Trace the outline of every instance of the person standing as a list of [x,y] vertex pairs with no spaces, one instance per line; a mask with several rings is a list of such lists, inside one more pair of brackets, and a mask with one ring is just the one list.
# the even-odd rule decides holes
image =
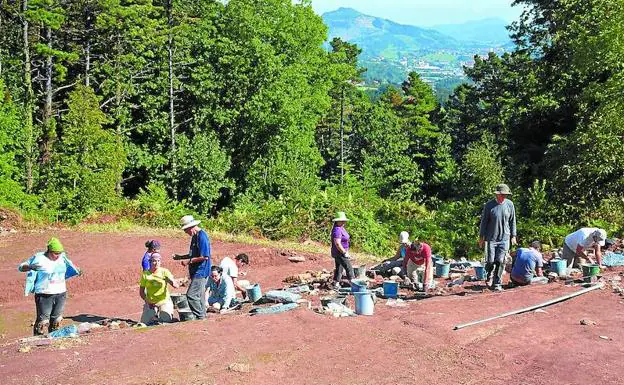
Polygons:
[[331,233],[331,255],[335,261],[335,269],[333,279],[335,288],[339,288],[343,273],[346,272],[347,279],[350,281],[353,279],[354,275],[353,269],[350,260],[349,250],[350,244],[350,235],[343,226],[349,221],[346,216],[345,212],[337,212],[336,216],[333,220],[333,225]]
[[[604,229],[596,228],[581,228],[565,237],[563,245],[562,256],[567,262],[568,275],[573,266],[578,265],[578,259],[583,258],[590,261],[590,263],[597,263],[602,266],[602,251],[601,246],[605,246],[605,242],[607,237],[607,233]],[[586,252],[593,249],[597,262]]]
[[66,300],[66,280],[81,273],[66,256],[63,245],[58,238],[51,238],[47,243],[47,251],[39,252],[18,266],[18,271],[27,272],[25,294],[35,293],[36,317],[33,329],[33,335],[41,335],[54,331],[58,329],[62,320],[62,316]]
[[478,243],[480,248],[485,247],[486,263],[486,269],[489,281],[493,274],[492,283],[492,289],[497,290],[502,290],[502,279],[505,267],[505,260],[510,248],[510,243],[515,246],[516,242],[516,221],[515,208],[513,202],[506,198],[512,194],[510,188],[505,184],[498,184],[494,193],[496,197],[485,204],[481,215],[480,226],[479,239]]
[[195,220],[192,215],[186,215],[180,219],[181,228],[191,237],[190,248],[188,258],[180,262],[184,266],[188,266],[189,271],[190,283],[186,294],[189,306],[196,319],[204,319],[206,314],[205,299],[206,282],[211,270],[211,248],[209,238],[206,232],[198,226],[202,222],[199,220]]
[[157,316],[159,321],[166,323],[172,322],[174,307],[169,294],[168,287],[169,284],[176,288],[180,287],[171,272],[168,269],[161,267],[161,255],[155,252],[150,255],[149,260],[150,268],[142,273],[139,285],[139,295],[145,301],[141,318],[141,322],[147,325]]
[[543,256],[541,252],[541,241],[533,241],[528,248],[519,248],[516,252],[515,260],[513,266],[510,276],[510,280],[517,285],[522,286],[539,283],[548,283],[548,278],[543,276]]

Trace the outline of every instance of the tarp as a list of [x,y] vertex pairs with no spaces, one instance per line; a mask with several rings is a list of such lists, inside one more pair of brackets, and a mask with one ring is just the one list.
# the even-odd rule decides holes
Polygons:
[[611,252],[606,252],[602,257],[602,262],[604,266],[610,266],[608,267],[619,266],[624,266],[624,254],[615,253]]

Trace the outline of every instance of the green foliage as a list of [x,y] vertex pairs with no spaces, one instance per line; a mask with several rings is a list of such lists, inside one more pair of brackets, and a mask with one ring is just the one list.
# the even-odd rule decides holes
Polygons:
[[52,163],[53,173],[46,192],[43,196],[45,204],[58,212],[61,219],[76,220],[92,212],[106,209],[117,203],[120,197],[117,189],[125,163],[125,156],[119,138],[102,128],[107,118],[99,108],[98,100],[92,88],[80,85],[69,95],[68,106],[69,110],[63,119],[62,134],[57,146]]
[[175,201],[169,198],[167,191],[162,185],[156,184],[151,184],[140,191],[134,199],[127,202],[126,206],[122,212],[126,216],[133,218],[142,224],[157,227],[170,227],[177,226],[181,217],[185,215],[189,214],[189,210],[185,207],[184,202]]
[[223,189],[233,188],[232,182],[225,177],[230,167],[230,159],[220,147],[217,139],[214,133],[198,133],[191,139],[183,135],[178,136],[177,160],[178,168],[178,196],[198,212],[204,214],[209,214],[212,210]]
[[504,169],[499,159],[500,150],[490,135],[484,135],[481,142],[475,142],[469,146],[461,165],[461,182],[455,187],[461,196],[476,201],[483,201],[491,196],[492,192],[497,184],[504,180]]
[[[556,247],[568,231],[594,223],[614,232],[624,229],[621,147],[624,134],[624,45],[624,4],[623,0],[515,1],[527,8],[512,28],[516,50],[500,55],[476,56],[472,67],[464,69],[469,81],[457,86],[442,108],[431,87],[418,76],[377,60],[366,73],[357,62],[368,53],[352,42],[331,39],[331,53],[323,49],[328,30],[309,2],[285,0],[175,1],[170,14],[166,3],[143,0],[31,0],[24,15],[16,2],[3,2],[0,47],[0,204],[70,222],[111,210],[152,226],[173,225],[190,209],[211,219],[218,228],[276,239],[327,241],[333,212],[344,211],[353,219],[348,226],[355,249],[382,255],[393,254],[398,233],[404,229],[433,246],[435,252],[450,257],[481,257],[476,245],[479,212],[496,184],[506,181],[513,186],[522,243],[537,237]],[[400,88],[388,87],[373,100],[355,84],[364,76],[373,76],[389,71]],[[28,22],[27,40],[23,35],[23,22]]]

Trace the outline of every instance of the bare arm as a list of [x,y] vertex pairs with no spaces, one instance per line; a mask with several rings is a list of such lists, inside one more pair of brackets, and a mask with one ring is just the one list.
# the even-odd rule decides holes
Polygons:
[[346,252],[346,250],[342,247],[341,243],[341,239],[339,238],[334,238],[333,240],[334,244],[338,250],[341,254],[345,254]]
[[600,265],[602,265],[602,251],[600,245],[594,245],[595,255],[597,259],[597,263]]
[[244,288],[240,285],[237,277],[233,277],[232,280],[233,283],[236,290],[240,291],[244,293],[246,292],[246,288]]
[[167,278],[167,282],[173,286],[175,288],[179,288],[180,286],[176,279],[174,278],[171,279]]
[[584,247],[582,245],[578,245],[575,251],[577,256],[582,258],[589,259],[593,264],[593,261],[588,255],[585,251]]
[[139,286],[139,294],[142,299],[146,302],[147,302],[146,297],[145,291],[144,289],[146,288]]

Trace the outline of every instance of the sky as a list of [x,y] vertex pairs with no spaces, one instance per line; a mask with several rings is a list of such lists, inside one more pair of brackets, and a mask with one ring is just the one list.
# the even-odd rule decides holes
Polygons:
[[520,8],[511,6],[512,0],[312,0],[312,6],[316,13],[321,14],[342,7],[354,8],[362,13],[391,20],[399,23],[420,26],[430,26],[440,24],[453,24],[493,17],[499,17],[508,22],[516,20],[521,12]]

